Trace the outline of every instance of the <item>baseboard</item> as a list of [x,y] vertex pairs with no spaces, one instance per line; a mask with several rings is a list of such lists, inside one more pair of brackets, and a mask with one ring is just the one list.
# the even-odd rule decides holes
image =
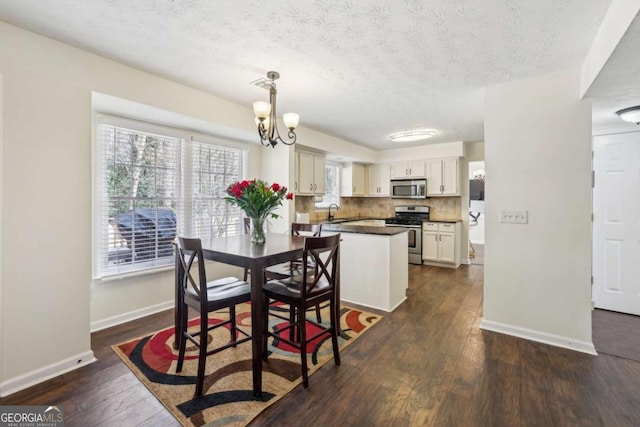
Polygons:
[[92,350],[88,351],[38,369],[0,383],[0,397],[5,397],[12,394],[50,379],[92,363],[96,361]]
[[341,302],[347,303],[347,305],[350,304],[354,304],[361,307],[373,309],[380,311],[389,313],[396,309],[396,308],[406,300],[405,296],[400,302],[390,309],[383,308],[365,304],[360,303],[362,302],[358,302],[347,300],[341,297]]
[[461,264],[459,263],[445,263],[429,261],[423,260],[423,265],[433,266],[438,267],[442,267],[454,269],[458,268]]
[[578,341],[565,337],[541,332],[529,329],[487,320],[483,319],[480,324],[480,329],[496,332],[550,345],[569,349],[593,355],[598,355],[592,342]]
[[144,317],[153,314],[170,309],[174,307],[174,301],[172,300],[158,304],[142,308],[143,309],[136,310],[93,322],[90,325],[90,332],[95,332],[114,326]]

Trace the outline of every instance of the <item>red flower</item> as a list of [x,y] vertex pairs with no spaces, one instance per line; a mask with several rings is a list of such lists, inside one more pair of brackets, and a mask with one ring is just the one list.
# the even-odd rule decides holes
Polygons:
[[278,183],[274,183],[271,185],[271,189],[274,191],[278,191],[280,189],[280,185]]
[[237,184],[232,187],[232,190],[233,194],[236,198],[240,198],[242,195],[243,189],[242,189],[240,184]]
[[293,193],[288,193],[286,197],[287,200],[293,200]]
[[249,187],[250,183],[246,180],[243,180],[243,181],[237,184],[241,190],[243,190]]

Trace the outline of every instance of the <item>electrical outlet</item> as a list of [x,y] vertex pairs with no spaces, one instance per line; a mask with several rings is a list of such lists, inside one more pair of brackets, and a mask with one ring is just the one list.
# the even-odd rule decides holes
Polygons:
[[528,222],[528,211],[514,211],[513,213],[514,217],[512,222],[515,223],[523,224],[527,224]]
[[503,223],[508,223],[512,222],[513,214],[513,212],[509,211],[501,211],[500,214],[500,222]]
[[500,211],[500,223],[513,223],[524,224],[528,223],[528,211]]

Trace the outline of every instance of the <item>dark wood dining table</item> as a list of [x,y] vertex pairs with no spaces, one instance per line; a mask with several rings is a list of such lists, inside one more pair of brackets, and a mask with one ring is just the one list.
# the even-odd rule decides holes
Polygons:
[[[236,266],[250,269],[251,299],[251,316],[253,391],[255,396],[260,396],[262,392],[262,342],[261,338],[264,327],[263,298],[264,269],[270,266],[294,260],[303,256],[304,237],[287,234],[267,233],[266,242],[261,244],[253,244],[250,240],[250,235],[246,234],[228,237],[221,237],[202,240],[203,254],[206,259]],[[177,314],[180,301],[176,286],[176,333],[175,342],[182,338],[177,334],[179,322]],[[176,264],[176,274],[181,275],[181,266]]]

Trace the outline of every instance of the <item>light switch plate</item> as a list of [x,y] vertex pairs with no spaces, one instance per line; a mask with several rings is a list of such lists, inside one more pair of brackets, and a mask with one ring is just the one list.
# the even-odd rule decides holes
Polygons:
[[500,223],[506,223],[527,224],[528,222],[528,211],[500,211]]

